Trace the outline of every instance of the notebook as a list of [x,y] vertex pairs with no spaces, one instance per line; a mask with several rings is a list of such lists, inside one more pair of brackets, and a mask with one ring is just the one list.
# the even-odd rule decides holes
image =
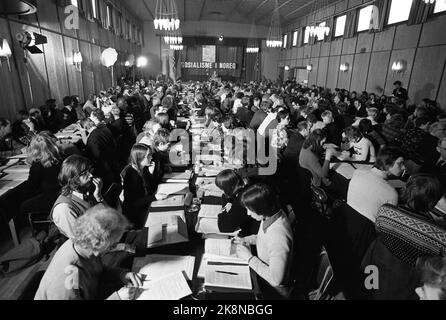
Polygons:
[[150,279],[154,279],[159,278],[167,274],[178,272],[183,272],[187,280],[191,281],[193,277],[193,274],[195,262],[195,256],[166,255],[158,254],[153,254],[143,257],[139,257],[134,259],[132,270],[138,273],[147,275]]
[[207,261],[206,269],[205,270],[204,285],[207,290],[225,292],[252,291],[252,285],[250,269],[249,265],[224,264],[211,261]]

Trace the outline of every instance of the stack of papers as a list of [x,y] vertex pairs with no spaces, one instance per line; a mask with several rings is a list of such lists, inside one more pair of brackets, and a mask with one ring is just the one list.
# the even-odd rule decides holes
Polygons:
[[200,218],[208,218],[217,219],[219,214],[222,212],[222,207],[221,205],[203,204],[202,203],[198,216]]
[[248,260],[237,257],[236,250],[237,245],[232,242],[232,239],[216,239],[210,238],[205,240],[205,252],[204,257],[205,255],[208,261],[213,261],[231,263],[248,264]]
[[192,293],[184,275],[182,271],[173,273],[158,279],[144,282],[143,286],[135,300],[178,300],[192,294]]
[[188,242],[188,233],[184,210],[178,210],[180,211],[160,212],[150,212],[145,225],[148,229],[147,248],[157,247],[170,244],[184,242]]
[[178,195],[180,194],[184,195],[188,193],[189,191],[189,184],[187,183],[163,183],[158,185],[158,188],[156,194],[171,195]]
[[184,206],[185,202],[185,198],[184,195],[172,195],[167,198],[163,200],[155,201],[154,200],[151,204],[151,208],[155,208],[172,207],[179,207]]
[[149,256],[136,258],[135,257],[132,270],[135,272],[146,275],[151,279],[155,279],[160,278],[167,274],[178,272],[183,272],[187,280],[191,281],[193,277],[193,274],[195,262],[195,257],[193,256],[164,255],[159,254],[154,254]]
[[205,273],[205,280],[204,285],[207,290],[225,292],[252,291],[252,286],[250,268],[248,265],[236,264],[229,264],[207,261]]

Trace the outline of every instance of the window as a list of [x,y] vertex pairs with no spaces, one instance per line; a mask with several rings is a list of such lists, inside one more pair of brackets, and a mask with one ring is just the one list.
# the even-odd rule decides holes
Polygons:
[[283,37],[283,48],[286,48],[287,47],[287,43],[288,37],[286,33]]
[[107,28],[109,28],[113,27],[113,17],[112,13],[113,14],[112,10],[113,10],[110,5],[107,5],[106,10],[107,8]]
[[309,27],[307,27],[305,28],[304,37],[304,44],[308,44],[309,40]]
[[388,22],[389,26],[391,24],[397,23],[408,20],[413,1],[411,0],[392,0],[389,15]]
[[360,32],[366,30],[368,30],[370,25],[372,10],[373,6],[371,5],[368,6],[363,8],[359,11],[359,15],[357,31]]
[[98,17],[98,11],[97,4],[97,0],[91,0],[92,10],[92,14],[93,18],[97,19]]
[[334,37],[339,37],[344,35],[346,20],[346,15],[343,15],[336,18],[335,28],[335,32]]
[[70,2],[72,3],[70,4],[76,7],[78,7],[78,0],[71,0]]
[[298,32],[297,30],[293,32],[293,36],[292,45],[293,47],[297,46],[298,36]]
[[441,12],[446,11],[446,0],[436,0],[436,1],[434,9],[434,13],[437,13]]

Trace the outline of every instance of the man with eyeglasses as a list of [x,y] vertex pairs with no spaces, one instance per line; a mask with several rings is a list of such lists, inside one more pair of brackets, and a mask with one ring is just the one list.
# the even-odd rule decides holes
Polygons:
[[102,179],[93,177],[93,167],[91,162],[86,158],[79,155],[72,155],[64,161],[58,178],[62,189],[61,194],[56,201],[53,206],[50,216],[53,221],[61,233],[68,238],[74,238],[73,230],[74,224],[77,218],[84,214],[89,208],[98,203],[102,203],[104,200],[102,196]]

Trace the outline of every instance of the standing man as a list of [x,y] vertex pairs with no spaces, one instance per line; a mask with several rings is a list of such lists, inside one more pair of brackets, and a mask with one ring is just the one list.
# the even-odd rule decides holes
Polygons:
[[393,91],[393,96],[394,96],[403,102],[404,106],[405,107],[406,107],[408,98],[408,94],[407,89],[403,88],[402,85],[401,81],[398,80],[393,83],[394,87],[395,87]]

